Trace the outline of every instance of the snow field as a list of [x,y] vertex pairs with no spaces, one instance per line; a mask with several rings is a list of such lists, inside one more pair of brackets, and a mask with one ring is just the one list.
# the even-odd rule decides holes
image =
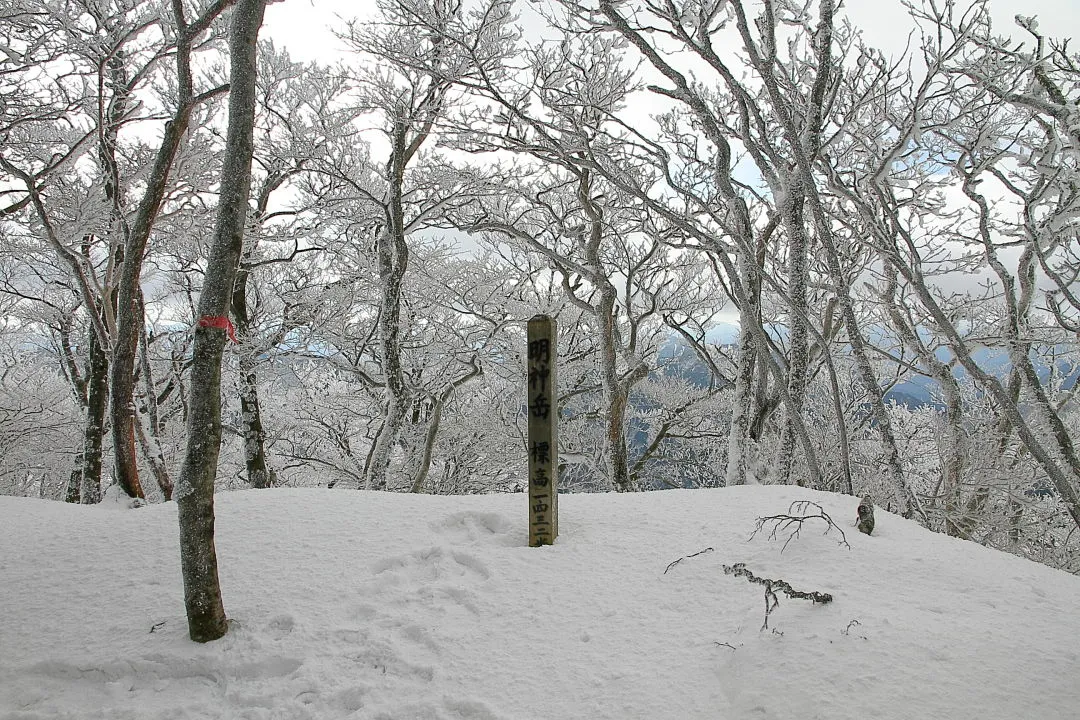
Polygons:
[[[63,718],[492,720],[529,719],[947,718],[951,719],[1080,718],[1080,617],[1074,610],[1080,578],[928,531],[879,509],[876,534],[868,538],[853,529],[857,499],[780,486],[620,495],[566,495],[560,498],[560,538],[553,547],[527,548],[525,495],[439,497],[341,491],[279,489],[218,494],[218,551],[229,635],[204,647],[186,639],[174,505],[127,510],[121,505],[86,507],[0,496],[0,718],[16,720]],[[817,519],[781,552],[783,542],[760,533],[748,542],[757,516],[781,513],[800,498],[820,503],[846,533],[849,549]],[[835,596],[828,606],[782,597],[763,631],[764,590],[720,569],[740,561],[756,574]],[[709,546],[716,551],[684,560],[665,574],[669,562]]]

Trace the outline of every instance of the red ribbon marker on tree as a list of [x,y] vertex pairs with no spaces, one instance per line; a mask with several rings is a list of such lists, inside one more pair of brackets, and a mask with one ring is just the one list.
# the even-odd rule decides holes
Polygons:
[[199,319],[197,325],[201,327],[218,328],[226,331],[230,340],[234,343],[239,343],[235,331],[234,327],[228,317],[224,316],[208,316]]

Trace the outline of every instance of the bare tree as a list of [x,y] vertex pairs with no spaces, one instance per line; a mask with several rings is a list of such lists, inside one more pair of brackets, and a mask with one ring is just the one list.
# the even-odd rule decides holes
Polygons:
[[[239,0],[232,14],[229,44],[230,70],[229,121],[213,245],[199,302],[199,316],[194,343],[187,448],[177,490],[181,555],[190,639],[203,643],[220,638],[228,629],[221,599],[214,535],[214,491],[221,437],[220,394],[221,363],[227,332],[214,318],[226,319],[243,245],[250,193],[257,64],[257,39],[267,0]],[[176,7],[178,25],[185,27],[179,2]]]
[[378,330],[380,375],[384,394],[385,412],[367,468],[366,486],[377,490],[387,487],[386,475],[395,442],[406,419],[411,397],[402,364],[402,314],[404,280],[409,264],[409,234],[432,223],[447,204],[455,201],[452,179],[425,175],[420,155],[450,103],[455,82],[477,71],[474,57],[443,41],[447,31],[471,37],[476,45],[488,46],[489,64],[497,61],[498,45],[487,45],[487,38],[500,29],[506,17],[502,1],[467,11],[456,0],[427,0],[416,2],[382,1],[380,22],[369,26],[352,25],[343,38],[356,52],[380,64],[358,78],[356,101],[360,110],[378,118],[386,149],[386,163],[381,169],[366,159],[349,170],[326,162],[323,167],[362,199],[369,213],[380,295]]
[[[125,492],[136,498],[144,495],[136,467],[135,367],[143,321],[140,279],[146,244],[169,188],[169,170],[183,142],[192,110],[223,90],[218,88],[196,95],[190,67],[194,53],[214,37],[206,38],[212,22],[230,2],[222,0],[206,7],[194,22],[187,24],[181,4],[172,2],[173,24],[168,23],[166,4],[141,0],[92,0],[79,9],[31,0],[19,0],[22,11],[4,17],[5,27],[17,30],[13,48],[26,47],[27,89],[40,85],[44,93],[28,92],[19,119],[8,127],[8,146],[0,165],[25,188],[25,195],[8,208],[32,207],[39,231],[69,270],[77,286],[94,335],[88,344],[91,361],[87,381],[87,419],[82,475],[84,501],[94,502],[100,485],[101,437],[105,427],[105,392],[109,395],[116,462],[115,478]],[[177,91],[175,111],[165,124],[163,142],[150,155],[139,141],[123,142],[124,130],[137,119],[155,118],[160,107],[151,89],[152,81],[169,75],[168,58],[173,57]],[[90,174],[75,161],[86,156],[97,167]],[[127,207],[132,188],[141,193],[134,209]],[[72,197],[84,197],[83,204],[70,202]],[[50,105],[41,104],[40,97],[51,97]]]
[[[272,197],[302,171],[305,159],[298,150],[302,142],[299,136],[312,129],[311,107],[306,85],[320,69],[291,62],[286,54],[265,43],[260,47],[254,159],[257,175],[252,222],[247,234],[231,300],[232,313],[241,347],[239,356],[240,420],[247,480],[254,488],[266,488],[275,484],[276,474],[268,461],[265,437],[264,418],[259,395],[258,358],[273,350],[293,328],[286,316],[272,330],[260,336],[257,326],[260,319],[260,296],[253,278],[260,268],[293,261],[301,254],[322,250],[309,240],[307,224],[298,218],[304,211],[302,206],[271,207]],[[249,293],[256,302],[249,304]]]
[[[758,23],[761,37],[752,34],[740,3],[649,3],[638,12],[629,12],[613,3],[602,3],[595,12],[570,2],[564,4],[576,22],[570,29],[605,30],[618,34],[670,83],[668,87],[648,86],[650,91],[668,100],[674,109],[657,117],[662,140],[632,129],[633,153],[610,155],[606,148],[591,152],[588,160],[612,181],[633,189],[676,230],[712,255],[740,312],[741,339],[728,448],[728,483],[737,484],[746,478],[750,437],[775,404],[767,399],[765,384],[771,374],[776,380],[775,393],[787,409],[782,442],[787,447],[798,437],[813,482],[819,485],[821,474],[800,413],[811,353],[806,338],[812,333],[822,340],[824,334],[811,328],[806,306],[810,228],[822,243],[822,222],[803,222],[803,203],[814,198],[812,176],[807,167],[819,153],[824,109],[831,97],[830,61],[832,13],[829,3],[822,4],[820,23],[813,27],[808,16],[767,3]],[[788,287],[779,289],[787,307],[786,325],[793,330],[789,351],[778,355],[762,319],[762,285],[767,281],[768,244],[782,232],[790,236],[781,257],[787,257]],[[712,44],[734,22],[747,66],[753,68],[764,84],[747,86]],[[766,196],[734,177],[738,149],[743,147],[772,191]],[[791,23],[804,29],[799,37],[816,39],[792,46],[792,57],[777,60],[777,23]],[[639,184],[625,168],[642,164],[640,159],[661,171],[661,183]],[[686,70],[676,67],[667,51],[681,46],[704,62]],[[827,269],[828,274],[844,273],[838,264]],[[705,74],[705,83],[696,76],[697,70]],[[667,196],[654,190],[664,186]]]
[[[863,116],[885,126],[856,132],[883,140],[877,150],[866,142],[844,168],[831,168],[830,187],[842,199],[843,215],[858,222],[857,234],[872,243],[902,285],[903,296],[919,303],[921,322],[933,330],[972,379],[992,397],[1007,428],[1013,430],[1047,474],[1073,520],[1080,522],[1077,488],[1080,466],[1064,423],[1050,401],[1031,357],[1035,341],[1034,304],[1040,215],[1028,202],[1041,192],[1045,176],[1037,171],[1038,164],[1052,165],[1042,152],[1024,152],[1028,139],[1053,127],[1053,113],[1040,123],[1013,89],[1006,93],[998,83],[1007,76],[1014,85],[1026,79],[1015,67],[1002,75],[999,71],[1020,56],[1005,49],[991,36],[985,3],[976,3],[960,16],[952,5],[940,8],[928,3],[914,13],[926,28],[922,50],[925,67],[922,80],[899,93],[876,95],[877,112]],[[990,270],[988,284],[993,311],[972,322],[972,304],[947,292],[935,277],[972,259]],[[983,345],[1001,346],[1010,360],[1010,379],[1005,383],[977,361],[976,350]],[[1019,225],[1007,221],[1004,203],[991,202],[984,181],[996,181],[1024,207]],[[949,205],[940,191],[947,186],[959,191],[965,201]],[[885,73],[892,73],[878,57],[863,55]],[[948,239],[961,254],[949,254],[941,239]],[[881,87],[895,86],[899,78],[889,75]]]
[[[7,177],[23,187],[3,193],[16,199],[2,211],[10,216],[26,208],[31,211],[26,224],[46,240],[75,281],[76,295],[89,316],[88,363],[84,378],[69,370],[86,410],[84,445],[79,467],[72,473],[73,494],[85,503],[99,502],[101,490],[102,443],[108,399],[108,357],[115,314],[112,304],[115,277],[111,261],[102,262],[99,253],[103,244],[109,258],[108,236],[118,223],[119,197],[115,141],[129,111],[126,99],[132,87],[123,80],[122,48],[138,42],[139,29],[145,26],[145,18],[136,7],[106,7],[98,2],[87,5],[87,27],[76,23],[63,9],[28,0],[3,18],[2,26],[7,46],[12,48],[5,74],[16,80],[5,98],[3,123],[4,151],[0,161]],[[100,181],[88,192],[73,174],[73,160],[95,149]],[[57,68],[66,64],[70,71],[50,81]],[[86,118],[84,109],[96,103],[96,116]],[[71,122],[83,116],[88,123]],[[64,201],[82,197],[82,203]]]
[[171,0],[172,24],[170,31],[175,36],[176,90],[175,107],[164,128],[164,135],[155,155],[145,189],[132,218],[125,226],[117,291],[117,318],[110,375],[110,407],[115,460],[115,481],[132,497],[143,497],[137,469],[134,396],[135,390],[135,369],[139,339],[144,325],[144,306],[141,289],[142,269],[150,234],[168,186],[170,170],[183,141],[193,112],[198,106],[227,89],[219,86],[197,94],[191,65],[194,49],[215,20],[234,0],[217,0],[201,10],[192,22],[187,20],[187,12],[180,0]]

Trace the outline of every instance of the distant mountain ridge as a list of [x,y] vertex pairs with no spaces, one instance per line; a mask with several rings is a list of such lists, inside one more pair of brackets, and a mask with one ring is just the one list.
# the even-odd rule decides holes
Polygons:
[[[697,388],[707,387],[711,379],[709,368],[680,336],[672,335],[661,348],[660,357],[664,376],[687,379]],[[926,406],[941,407],[939,383],[929,377],[911,373],[907,378],[887,389],[885,395],[885,400],[911,408]],[[1038,352],[1034,357],[1036,372],[1045,384],[1056,371],[1064,390],[1072,389],[1080,379],[1080,362],[1072,363],[1063,357],[1054,364],[1047,363]],[[1013,369],[1007,352],[998,348],[981,347],[973,354],[977,366],[1004,380]],[[739,326],[722,322],[707,331],[705,337],[708,344],[734,348],[738,344]],[[881,331],[870,333],[869,340],[880,347],[886,344],[891,348],[896,342]],[[968,371],[957,362],[953,370],[954,377],[963,382],[968,378]],[[945,363],[954,358],[948,348],[941,347],[936,350],[937,358]],[[769,332],[780,338],[785,334],[784,329],[775,326],[769,328]],[[1062,356],[1070,349],[1064,346],[1057,346]]]

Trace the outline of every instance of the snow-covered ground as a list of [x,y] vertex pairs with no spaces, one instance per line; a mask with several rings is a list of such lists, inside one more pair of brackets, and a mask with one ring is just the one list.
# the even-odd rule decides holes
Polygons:
[[[188,641],[183,610],[174,504],[127,510],[0,496],[0,718],[208,718],[498,720],[757,718],[1012,720],[1080,718],[1080,578],[931,532],[880,510],[873,537],[854,531],[856,498],[777,486],[623,495],[566,495],[560,501],[560,537],[555,547],[526,548],[525,495],[445,497],[316,490],[243,491],[218,495],[218,546],[225,604],[232,626],[225,639],[203,646]],[[850,550],[815,520],[781,553],[782,539],[748,538],[758,516],[785,512],[799,498],[819,502],[845,530]],[[763,632],[764,588],[723,572],[720,565],[744,562],[753,573],[835,596],[831,605],[784,598]],[[669,562],[710,546],[716,551],[685,560],[664,574]]]

